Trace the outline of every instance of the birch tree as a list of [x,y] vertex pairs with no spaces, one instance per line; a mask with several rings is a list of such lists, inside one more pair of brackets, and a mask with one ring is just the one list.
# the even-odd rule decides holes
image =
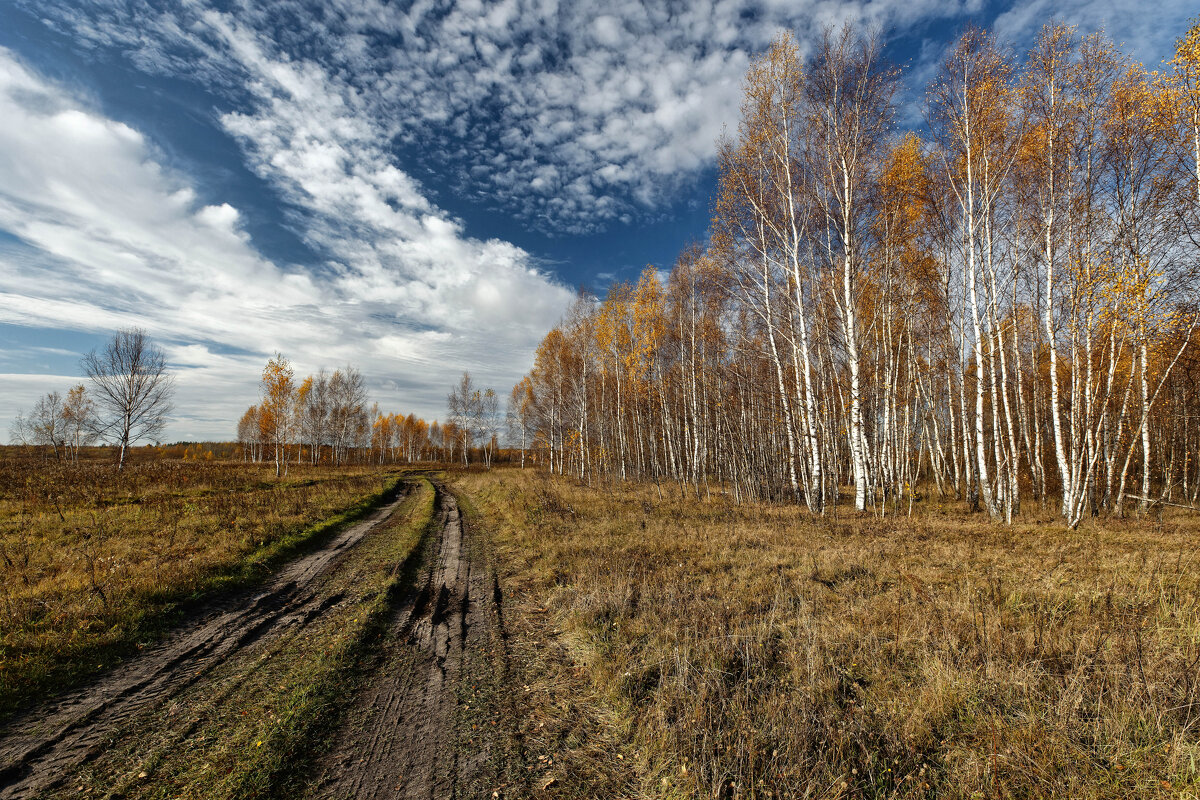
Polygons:
[[864,422],[858,323],[856,318],[859,273],[868,259],[868,226],[864,221],[872,188],[893,118],[893,100],[898,84],[898,72],[883,61],[878,35],[861,35],[848,25],[837,34],[827,28],[818,46],[806,80],[808,111],[806,124],[811,140],[809,146],[816,201],[824,218],[828,259],[840,275],[839,288],[834,295],[842,323],[843,346],[849,374],[848,435],[854,476],[856,509],[864,511],[874,489],[868,461],[867,429]]
[[97,433],[118,447],[118,470],[124,469],[128,448],[139,441],[159,435],[165,427],[172,408],[174,380],[167,370],[166,357],[162,350],[154,345],[145,331],[137,328],[119,330],[101,349],[92,351],[82,359],[81,368],[90,381],[97,414]]
[[260,419],[266,442],[273,448],[276,478],[286,474],[288,458],[287,451],[295,427],[296,413],[296,387],[294,381],[294,371],[289,361],[277,352],[267,363],[263,371],[260,383],[262,398],[259,408]]

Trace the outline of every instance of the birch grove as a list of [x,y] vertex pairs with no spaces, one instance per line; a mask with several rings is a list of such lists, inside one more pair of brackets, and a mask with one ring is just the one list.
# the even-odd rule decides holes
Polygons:
[[[612,286],[603,298],[584,295],[538,348],[532,369],[512,392],[509,440],[544,468],[586,481],[651,480],[664,490],[803,503],[822,514],[840,499],[880,515],[911,512],[914,501],[959,501],[1008,523],[1025,508],[1049,509],[1074,526],[1090,515],[1200,502],[1200,339],[1197,284],[1200,227],[1200,25],[1181,36],[1174,60],[1159,74],[1133,62],[1104,36],[1048,24],[1022,59],[981,29],[968,29],[948,52],[919,110],[896,107],[899,72],[882,62],[880,42],[849,29],[826,33],[805,61],[791,35],[780,36],[748,69],[739,123],[718,145],[719,179],[708,240],[686,248],[668,273],[649,268],[635,281]],[[901,131],[894,122],[920,111],[927,123],[923,134]]]
[[[434,460],[452,460],[455,452],[468,445],[462,432],[451,423],[441,426],[436,421],[431,424],[413,414],[382,413],[376,403],[368,407],[366,384],[359,370],[349,365],[329,373],[323,370],[296,383],[290,361],[278,353],[267,362],[263,372],[260,402],[249,407],[238,421],[236,432],[244,461],[274,461],[277,475],[285,475],[288,463],[328,464],[336,466],[354,463],[394,464]],[[495,451],[494,445],[485,454],[491,459]]]

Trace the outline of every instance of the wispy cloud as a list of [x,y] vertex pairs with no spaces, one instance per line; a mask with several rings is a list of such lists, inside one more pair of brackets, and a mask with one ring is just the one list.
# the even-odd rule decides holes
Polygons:
[[[558,0],[397,4],[376,0],[351,0],[331,6],[299,0],[284,0],[217,13],[200,2],[153,12],[137,2],[39,4],[39,11],[96,47],[122,47],[145,68],[172,74],[206,72],[210,83],[238,96],[245,90],[304,105],[316,99],[319,85],[333,85],[342,141],[363,142],[369,137],[418,155],[457,195],[499,208],[538,229],[561,234],[588,232],[653,211],[712,160],[721,127],[736,118],[746,64],[781,29],[794,29],[802,41],[811,41],[822,27],[852,20],[883,28],[902,28],[919,21],[960,17],[978,9],[978,1],[890,0],[863,4],[815,1],[712,0],[687,4],[625,0],[563,3]],[[335,168],[348,153],[328,148],[307,153],[311,161],[291,167]],[[271,131],[239,129],[249,136],[269,136]]]
[[1185,33],[1190,20],[1196,17],[1198,8],[1193,0],[1164,0],[1150,4],[1135,0],[1023,0],[1018,0],[996,18],[994,28],[997,36],[1011,41],[1021,49],[1028,47],[1042,26],[1048,22],[1056,21],[1078,26],[1082,33],[1102,31],[1134,58],[1143,61],[1149,68],[1156,68],[1162,60],[1170,58],[1176,40]]
[[[362,365],[377,382],[416,371],[421,377],[406,400],[424,414],[438,414],[445,389],[458,369],[471,368],[498,384],[520,374],[538,337],[559,315],[572,294],[529,265],[527,254],[508,243],[468,238],[459,224],[431,204],[341,113],[322,78],[264,58],[257,66],[264,78],[256,110],[225,119],[231,131],[247,139],[256,159],[310,215],[309,235],[330,257],[318,270],[274,263],[258,252],[242,228],[239,211],[230,204],[201,202],[188,176],[168,170],[152,144],[137,130],[110,119],[0,49],[0,227],[20,241],[0,248],[0,321],[30,326],[105,332],[124,325],[143,325],[169,345],[168,353],[180,372],[180,434],[227,435],[206,425],[193,432],[187,414],[228,395],[231,412],[251,401],[263,354],[280,349],[305,370],[351,362]],[[326,150],[345,152],[340,168],[331,167]],[[6,405],[31,401],[5,396]]]

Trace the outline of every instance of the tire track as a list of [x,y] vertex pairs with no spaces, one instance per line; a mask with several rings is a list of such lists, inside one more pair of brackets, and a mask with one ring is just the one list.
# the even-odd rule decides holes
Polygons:
[[338,602],[339,596],[320,598],[320,578],[333,570],[356,544],[390,517],[406,498],[409,490],[406,486],[393,501],[340,533],[330,544],[287,565],[259,593],[215,606],[216,613],[179,631],[159,646],[125,663],[90,687],[68,694],[54,703],[17,719],[0,738],[0,800],[27,798],[55,788],[75,768],[97,755],[116,732],[143,711],[162,703],[198,681],[230,657],[262,639],[271,638],[290,627],[306,625]]
[[438,486],[440,534],[434,548],[437,557],[430,559],[410,597],[397,608],[384,639],[384,654],[362,693],[354,704],[330,751],[321,759],[310,796],[322,798],[421,798],[453,798],[488,761],[483,746],[460,761],[458,736],[459,696],[470,680],[469,650],[478,646],[478,632],[487,630],[496,618],[491,580],[485,565],[478,563],[454,495]]

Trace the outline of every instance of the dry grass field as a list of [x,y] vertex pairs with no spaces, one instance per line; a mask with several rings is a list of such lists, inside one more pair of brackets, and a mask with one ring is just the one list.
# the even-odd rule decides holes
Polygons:
[[253,584],[279,563],[320,539],[339,524],[362,514],[395,484],[396,476],[370,468],[320,469],[293,467],[285,479],[275,480],[272,467],[231,462],[189,462],[147,459],[119,474],[106,459],[71,465],[16,457],[11,449],[0,462],[0,722],[20,706],[80,682],[159,637],[190,604],[221,589]]
[[457,479],[492,537],[520,688],[514,691],[526,752],[541,796],[603,797],[820,798],[1196,797],[1200,792],[1200,521],[1193,517],[1089,523],[1074,533],[1055,523],[1025,520],[1007,529],[955,511],[932,511],[908,520],[849,516],[815,520],[794,507],[664,497],[652,487],[595,489],[525,471],[501,470]]
[[[456,760],[493,759],[487,791],[502,797],[647,798],[1196,798],[1200,790],[1200,520],[1183,512],[1160,519],[1088,522],[1077,532],[1033,515],[1006,529],[952,507],[926,508],[910,519],[839,514],[817,520],[791,505],[734,504],[724,497],[684,498],[653,486],[588,487],[525,469],[449,473],[489,587],[501,638],[475,643],[463,657],[483,665],[456,692],[450,721]],[[311,588],[323,613],[306,626],[286,627],[212,668],[211,675],[110,732],[111,744],[56,790],[56,796],[121,794],[148,797],[286,797],[313,790],[332,736],[359,723],[350,709],[405,639],[388,634],[408,605],[432,602],[415,587],[434,564],[435,493],[421,473],[300,468],[278,481],[267,466],[148,458],[123,474],[100,462],[71,467],[6,458],[0,468],[0,708],[4,716],[91,678],[162,636],[214,597],[261,582],[301,555],[332,546],[329,538],[404,483],[407,500]]]

